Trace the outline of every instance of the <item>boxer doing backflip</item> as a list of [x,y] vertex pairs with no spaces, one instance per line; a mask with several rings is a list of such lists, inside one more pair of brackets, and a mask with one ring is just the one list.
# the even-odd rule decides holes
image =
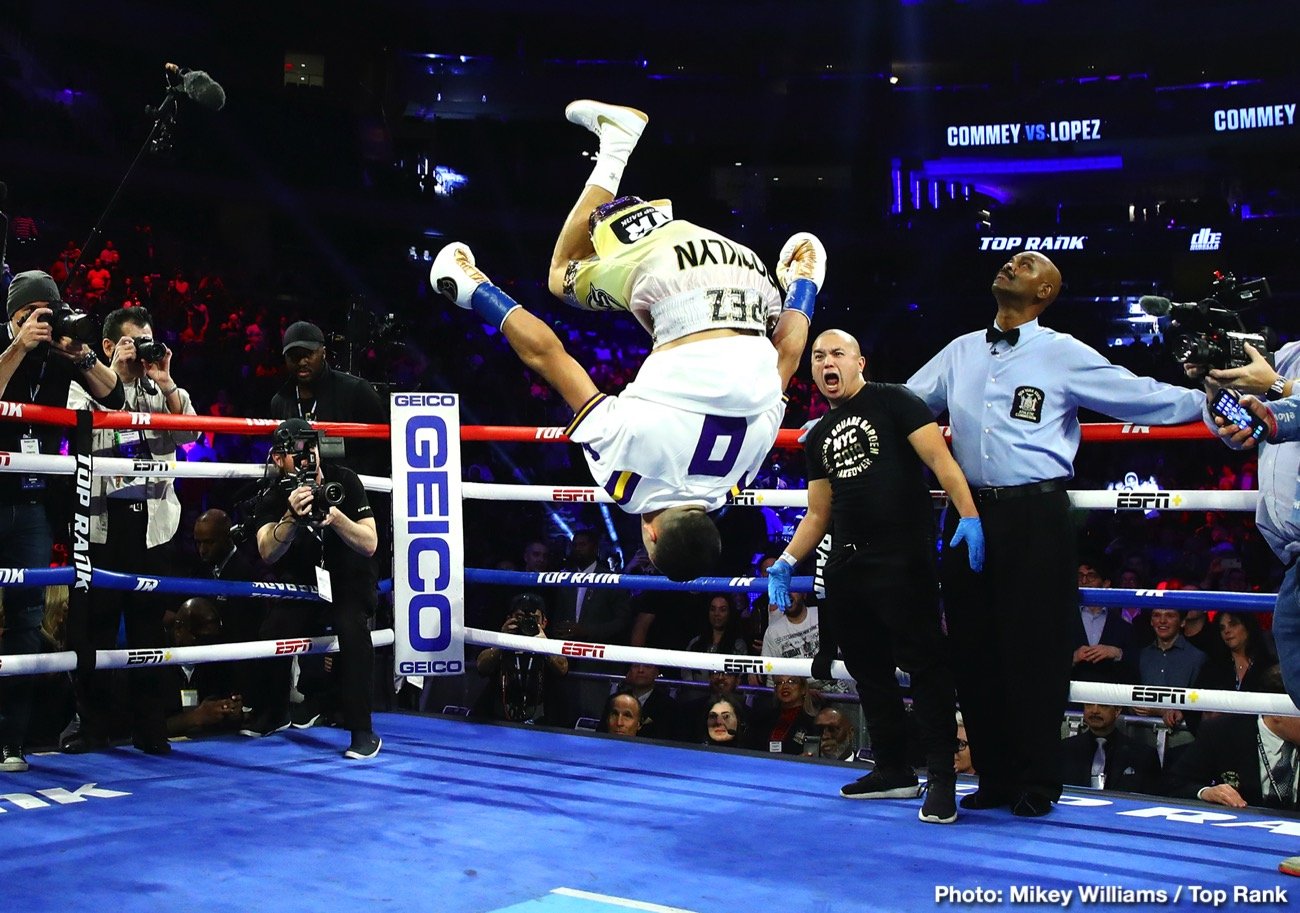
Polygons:
[[[582,447],[593,476],[625,511],[640,514],[643,540],[653,564],[671,580],[691,580],[708,572],[721,551],[719,534],[707,512],[723,506],[728,492],[752,481],[774,442],[784,414],[783,392],[803,353],[816,295],[824,278],[826,255],[820,241],[807,232],[794,235],[782,248],[775,277],[749,248],[673,216],[670,202],[616,196],[626,162],[648,120],[644,113],[630,108],[581,99],[566,107],[566,118],[593,131],[601,141],[595,168],[559,235],[550,267],[549,289],[568,303],[587,310],[630,310],[653,337],[653,348],[634,380],[618,397],[602,394],[549,326],[511,299],[479,270],[468,247],[456,241],[440,250],[429,275],[435,290],[498,328],[525,365],[542,376],[576,413],[565,433]],[[783,305],[777,283],[787,291]]]

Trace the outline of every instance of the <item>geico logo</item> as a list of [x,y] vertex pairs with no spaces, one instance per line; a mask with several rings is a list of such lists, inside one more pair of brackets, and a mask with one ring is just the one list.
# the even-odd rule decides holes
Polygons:
[[456,396],[452,394],[439,394],[435,393],[421,394],[407,394],[395,394],[393,398],[394,405],[401,406],[454,406],[457,402]]
[[443,661],[439,660],[431,661],[404,661],[398,664],[398,673],[402,675],[443,674],[460,674],[463,670],[463,662],[456,660]]
[[138,460],[133,462],[132,467],[132,471],[136,473],[164,472],[169,469],[169,465],[167,461],[156,461]]
[[587,489],[553,489],[552,496],[552,500],[556,502],[594,502],[596,499],[594,492]]
[[764,665],[762,660],[758,659],[724,659],[723,671],[727,673],[751,673],[755,674],[764,672]]
[[161,664],[165,658],[165,651],[157,649],[152,650],[135,650],[129,651],[127,661],[127,666],[143,664]]
[[1168,508],[1170,504],[1170,493],[1162,491],[1154,492],[1118,492],[1116,509],[1143,509],[1141,510]]
[[605,655],[605,645],[574,642],[566,642],[562,645],[561,654],[565,656],[582,657],[591,657],[600,658]]
[[456,418],[445,413],[412,415],[398,431],[405,455],[408,515],[398,529],[400,537],[406,537],[405,554],[406,571],[404,584],[412,594],[405,606],[407,640],[414,651],[427,654],[444,652],[451,645],[453,632],[453,614],[450,592],[453,582],[452,574],[462,560],[459,541],[451,536],[452,509],[460,498],[454,487],[459,483],[459,470],[453,460],[456,454],[451,438]]
[[557,439],[564,436],[564,429],[557,427],[546,427],[535,429],[535,440],[541,440]]
[[276,642],[275,655],[283,655],[309,652],[311,645],[310,639],[303,638]]
[[1186,689],[1154,686],[1140,687],[1133,687],[1131,700],[1157,703],[1186,704],[1188,699]]
[[24,582],[25,576],[25,570],[13,568],[0,568],[0,584],[20,584]]

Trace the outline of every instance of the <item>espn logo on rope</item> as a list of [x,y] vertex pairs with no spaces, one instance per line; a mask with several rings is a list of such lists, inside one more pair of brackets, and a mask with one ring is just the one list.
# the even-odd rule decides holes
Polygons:
[[127,651],[126,666],[162,664],[169,658],[169,652],[161,649],[136,649]]
[[572,502],[596,502],[596,497],[594,490],[579,488],[557,488],[552,490],[551,501],[565,503]]
[[722,672],[733,674],[762,674],[767,671],[764,660],[756,658],[725,658]]
[[310,652],[312,645],[311,639],[307,638],[299,638],[297,639],[277,641],[274,653],[276,655],[289,655]]
[[562,646],[561,651],[562,656],[579,657],[603,658],[607,648],[601,644],[595,644],[565,641]]
[[[1189,702],[1189,694],[1192,694],[1187,689],[1162,686],[1135,686],[1132,690],[1131,700],[1135,702],[1149,702],[1158,704],[1185,705]],[[1191,700],[1195,701],[1194,694]]]
[[1117,494],[1116,505],[1116,510],[1138,510],[1145,511],[1155,509],[1167,509],[1175,502],[1170,492],[1166,491],[1122,491]]
[[461,473],[458,396],[440,393],[399,393],[392,396],[391,449],[393,462],[394,520],[395,655],[399,675],[454,674],[463,671],[463,567]]

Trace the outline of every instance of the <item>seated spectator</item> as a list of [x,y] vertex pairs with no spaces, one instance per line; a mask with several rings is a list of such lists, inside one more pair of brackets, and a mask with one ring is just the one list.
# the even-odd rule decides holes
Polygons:
[[[1097,606],[1082,605],[1078,614],[1072,622],[1073,635],[1073,656],[1072,681],[1125,682],[1132,680],[1129,652],[1132,639],[1131,625],[1123,616],[1122,609]],[[1088,559],[1080,562],[1078,569],[1078,584],[1080,588],[1110,588],[1112,582],[1099,561]]]
[[630,690],[621,687],[609,696],[597,730],[624,737],[635,737],[639,735],[644,725],[642,713],[643,709],[641,704]]
[[765,749],[772,753],[793,754],[803,754],[804,740],[817,729],[813,714],[809,713],[807,706],[809,680],[799,676],[779,675],[774,678],[774,706],[756,715],[752,729],[752,746],[760,750]]
[[1265,691],[1265,673],[1276,661],[1266,641],[1257,619],[1252,612],[1218,612],[1216,620],[1220,637],[1228,652],[1227,660],[1207,658],[1196,681],[1196,688],[1218,690]]
[[956,773],[961,774],[976,775],[977,773],[973,765],[962,713],[957,712],[957,742],[954,757],[954,769]]
[[735,694],[719,695],[710,707],[706,719],[707,727],[705,745],[724,748],[746,748],[748,740],[748,710]]
[[[1193,687],[1205,662],[1205,654],[1190,643],[1182,633],[1183,620],[1186,613],[1180,610],[1161,608],[1151,611],[1147,617],[1155,639],[1138,652],[1138,681],[1143,684],[1176,687]],[[1134,708],[1131,712],[1137,715],[1163,717],[1164,729],[1146,728],[1134,737],[1155,748],[1163,763],[1170,760],[1170,750],[1183,748],[1193,740],[1192,732],[1184,726],[1185,715],[1182,710],[1171,708],[1162,711],[1148,708]]]
[[[568,671],[568,660],[561,656],[549,656],[490,647],[479,653],[476,661],[477,673],[488,681],[471,715],[479,718],[567,727],[570,723],[561,681]],[[544,638],[547,622],[541,597],[534,593],[520,593],[513,598],[501,629],[503,633]]]
[[740,677],[738,674],[719,671],[708,672],[709,689],[706,695],[679,703],[678,714],[679,725],[675,738],[680,741],[698,745],[706,740],[707,716],[716,700],[723,695],[736,695]]
[[[715,654],[747,655],[749,651],[742,629],[740,617],[734,601],[729,594],[714,594],[710,599],[707,608],[707,613],[699,630],[686,645],[686,651]],[[705,681],[710,677],[709,671],[684,669],[680,675],[684,680]]]
[[[579,585],[557,590],[552,605],[554,636],[564,639],[609,644],[625,644],[632,622],[630,596],[626,590],[589,587]],[[593,529],[580,529],[573,534],[565,570],[583,573],[606,572],[610,569],[599,560],[600,534]],[[529,549],[541,543],[532,543]]]
[[649,663],[631,663],[623,680],[614,690],[623,689],[637,698],[641,705],[643,723],[640,735],[644,737],[666,739],[672,738],[678,724],[678,706],[676,700],[655,684],[661,673],[659,666]]
[[[1166,791],[1173,797],[1192,798],[1232,808],[1251,806],[1296,809],[1297,776],[1300,772],[1296,750],[1300,743],[1300,718],[1287,716],[1220,714],[1211,719],[1207,713],[1194,743],[1173,762],[1166,779]],[[1280,668],[1273,666],[1261,673],[1262,690],[1283,693]]]
[[821,709],[815,719],[815,725],[820,731],[819,757],[851,762],[856,759],[857,743],[857,734],[852,721],[838,708],[832,705]]
[[1160,770],[1158,757],[1153,749],[1131,738],[1115,726],[1121,712],[1119,706],[1090,703],[1084,705],[1083,719],[1086,729],[1078,734],[1065,739],[1062,746],[1062,782],[1072,785],[1135,792],[1149,792],[1155,787]]
[[[202,732],[235,731],[243,721],[243,699],[233,688],[232,668],[226,663],[203,663],[192,665],[173,665],[165,667],[169,682],[165,692],[166,700],[165,717],[168,737],[194,735]],[[183,602],[168,629],[168,638],[174,647],[210,646],[224,642],[221,619],[216,604],[209,599],[197,597]]]

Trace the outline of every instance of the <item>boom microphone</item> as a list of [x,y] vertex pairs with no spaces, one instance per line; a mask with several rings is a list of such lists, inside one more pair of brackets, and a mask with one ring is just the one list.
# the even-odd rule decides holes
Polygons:
[[1170,313],[1173,304],[1170,299],[1160,296],[1144,295],[1139,300],[1139,305],[1143,312],[1151,316],[1164,316]]
[[181,89],[187,97],[204,107],[217,112],[223,108],[226,100],[226,95],[222,86],[210,77],[204,70],[191,70],[183,72]]

